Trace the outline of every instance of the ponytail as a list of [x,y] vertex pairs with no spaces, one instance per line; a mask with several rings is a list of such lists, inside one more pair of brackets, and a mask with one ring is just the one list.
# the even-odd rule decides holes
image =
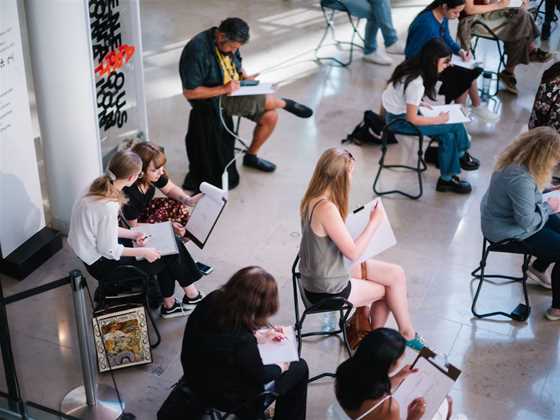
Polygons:
[[123,192],[114,186],[114,181],[121,179],[125,179],[136,174],[142,170],[142,161],[138,155],[130,151],[126,150],[117,152],[112,158],[109,163],[105,174],[95,179],[90,186],[87,196],[95,197],[99,199],[105,199],[119,203],[121,205],[125,204],[127,200]]

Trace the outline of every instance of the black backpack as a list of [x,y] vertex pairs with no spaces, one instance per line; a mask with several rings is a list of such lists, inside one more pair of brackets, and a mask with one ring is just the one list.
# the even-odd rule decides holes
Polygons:
[[[373,111],[369,110],[364,112],[364,116],[363,119],[346,138],[341,141],[343,143],[352,143],[358,145],[366,144],[381,145],[382,143],[382,135],[385,124],[384,119]],[[387,143],[392,144],[399,143],[392,132],[387,132]]]

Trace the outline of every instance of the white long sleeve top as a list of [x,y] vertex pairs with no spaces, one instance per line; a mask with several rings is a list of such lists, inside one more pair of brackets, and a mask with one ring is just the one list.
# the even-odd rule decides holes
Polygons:
[[88,265],[91,265],[102,257],[109,259],[119,260],[122,254],[124,246],[118,243],[118,217],[120,205],[116,202],[89,196],[84,196],[75,203],[73,207],[68,238],[69,245],[81,260]]

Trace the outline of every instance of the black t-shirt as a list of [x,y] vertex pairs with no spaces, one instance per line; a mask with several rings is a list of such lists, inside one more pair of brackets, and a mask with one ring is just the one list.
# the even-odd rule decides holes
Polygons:
[[150,185],[145,192],[141,191],[138,184],[135,184],[129,187],[125,187],[123,191],[128,199],[128,203],[124,205],[122,209],[124,217],[128,220],[136,220],[145,210],[154,196],[156,187],[159,189],[164,188],[168,182],[168,178],[163,174],[157,181]]

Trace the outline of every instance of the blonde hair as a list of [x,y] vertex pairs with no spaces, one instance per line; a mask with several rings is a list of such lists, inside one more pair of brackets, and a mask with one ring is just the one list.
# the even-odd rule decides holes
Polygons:
[[[147,174],[150,162],[153,162],[155,169],[158,169],[165,165],[167,161],[165,154],[162,147],[150,142],[142,142],[134,145],[131,150],[141,158],[142,162],[142,171]],[[137,183],[147,187],[149,183],[147,175],[138,180]],[[164,175],[167,176],[167,175],[164,169]]]
[[106,199],[117,202],[121,205],[125,204],[127,200],[123,192],[118,189],[114,186],[113,182],[119,179],[125,179],[136,174],[141,171],[142,165],[142,160],[137,154],[131,151],[126,150],[122,151],[118,151],[111,159],[108,165],[105,175],[96,178],[92,183],[86,196],[91,196],[100,199]]
[[550,180],[553,169],[560,159],[560,134],[555,130],[549,127],[538,127],[522,134],[501,153],[498,158],[495,169],[501,170],[512,164],[516,164],[525,166],[539,188],[543,189]]
[[348,213],[350,181],[349,174],[351,165],[354,160],[353,156],[345,149],[333,147],[328,149],[321,155],[315,167],[314,172],[308,186],[300,205],[300,213],[302,220],[308,214],[310,202],[314,199],[322,195],[327,191],[329,192],[328,199],[333,202],[338,209],[342,218],[345,219]]

